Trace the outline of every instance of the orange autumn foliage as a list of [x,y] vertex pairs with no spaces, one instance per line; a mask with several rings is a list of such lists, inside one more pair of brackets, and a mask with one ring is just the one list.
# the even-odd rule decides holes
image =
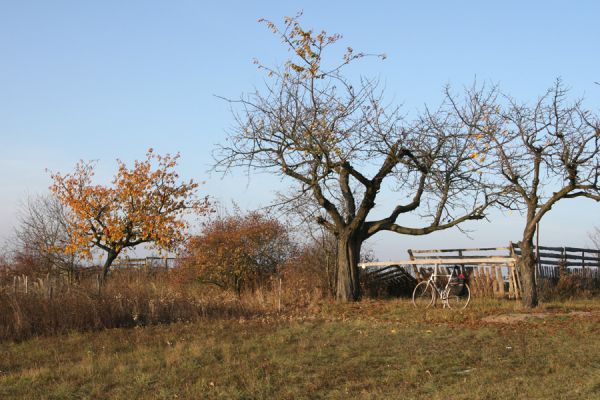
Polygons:
[[149,149],[144,161],[135,161],[133,168],[129,168],[122,162],[118,160],[118,170],[111,185],[92,184],[95,163],[79,161],[72,173],[62,174],[58,173],[50,174],[53,181],[50,189],[68,209],[67,216],[70,241],[65,248],[56,250],[70,254],[77,253],[85,257],[91,257],[93,248],[98,248],[108,253],[103,272],[105,278],[111,264],[123,250],[144,243],[150,243],[160,249],[173,250],[186,239],[186,230],[188,224],[183,217],[185,213],[192,212],[203,214],[209,211],[207,199],[197,199],[196,192],[199,184],[193,181],[181,182],[175,169],[180,154],[160,156]]
[[282,223],[258,212],[251,212],[245,215],[219,217],[206,225],[201,235],[191,238],[186,249],[188,254],[185,269],[202,282],[216,285],[222,288],[235,290],[238,294],[244,289],[257,287],[279,272],[281,268],[294,254],[294,246],[287,229]]

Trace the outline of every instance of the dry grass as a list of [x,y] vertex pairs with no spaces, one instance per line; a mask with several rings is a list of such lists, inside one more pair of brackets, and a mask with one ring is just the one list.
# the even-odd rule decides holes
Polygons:
[[[463,312],[440,309],[416,311],[407,300],[366,300],[348,305],[324,300],[320,291],[310,290],[309,285],[293,286],[284,282],[281,294],[277,285],[240,296],[192,283],[166,271],[150,276],[140,273],[116,273],[99,293],[92,281],[74,286],[57,286],[50,297],[44,285],[15,293],[6,279],[0,299],[0,399],[189,399],[212,398],[234,399],[403,398],[409,399],[600,398],[600,302],[592,298],[546,302],[532,315],[514,301],[477,299]],[[517,313],[519,318],[489,318],[494,316]]]
[[3,356],[0,360],[0,399],[38,398],[43,399],[194,399],[205,398],[244,399],[355,398],[364,399],[387,398],[469,399],[522,398],[600,398],[600,316],[564,316],[566,310],[600,310],[600,303],[592,301],[545,304],[542,309],[549,316],[542,319],[530,319],[514,324],[482,323],[482,317],[522,310],[513,302],[481,301],[465,312],[459,313],[438,309],[420,313],[403,301],[366,301],[347,305],[324,302],[302,312],[298,310],[280,315],[259,315],[248,317],[104,331],[35,339],[24,342],[0,344]]
[[9,280],[0,289],[0,340],[22,340],[36,336],[45,336],[77,331],[88,331],[124,327],[133,327],[222,318],[245,318],[276,312],[281,302],[288,308],[301,307],[310,299],[310,294],[282,292],[280,297],[278,287],[244,294],[240,296],[210,286],[197,284],[181,284],[175,275],[164,272],[149,276],[142,272],[114,273],[108,282],[99,290],[93,279],[74,285],[69,285],[55,279],[30,279],[27,294],[22,284],[15,291]]

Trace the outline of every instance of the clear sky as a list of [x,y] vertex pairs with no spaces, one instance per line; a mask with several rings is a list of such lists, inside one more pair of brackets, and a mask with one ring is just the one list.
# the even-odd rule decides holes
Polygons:
[[[29,194],[46,192],[50,181],[45,169],[68,172],[79,159],[100,159],[99,180],[106,179],[114,172],[116,157],[127,161],[143,157],[148,146],[160,153],[182,151],[181,175],[206,182],[205,192],[225,202],[235,201],[247,209],[266,205],[273,198],[272,189],[281,186],[278,179],[260,175],[246,179],[241,172],[224,179],[208,172],[215,143],[224,141],[224,131],[233,124],[228,106],[214,95],[234,97],[261,84],[262,75],[251,62],[255,57],[267,64],[282,62],[287,54],[279,42],[257,19],[262,16],[275,21],[304,9],[304,26],[344,34],[343,44],[362,51],[388,54],[385,62],[365,61],[357,72],[384,80],[389,97],[404,105],[409,112],[440,101],[442,87],[449,83],[459,88],[475,80],[496,82],[506,91],[523,100],[533,99],[560,76],[576,96],[586,96],[588,108],[600,110],[600,63],[600,2],[596,1],[328,1],[218,1],[0,1],[0,239],[10,234],[19,202]],[[406,247],[486,246],[503,244],[518,238],[522,227],[518,216],[492,215],[492,222],[471,224],[473,241],[454,230],[421,238],[408,238],[390,234],[377,235],[371,242],[379,259],[403,258]],[[600,205],[578,200],[559,205],[542,223],[543,243],[557,245],[588,245],[587,233],[600,223]],[[384,200],[377,202],[382,209],[389,205]]]

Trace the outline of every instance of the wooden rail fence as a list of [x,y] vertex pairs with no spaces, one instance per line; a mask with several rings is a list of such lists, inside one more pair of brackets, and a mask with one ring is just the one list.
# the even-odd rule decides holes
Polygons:
[[[591,280],[600,280],[600,250],[570,247],[556,247],[541,246],[535,249],[536,255],[536,279],[558,279],[561,273],[563,274],[567,273]],[[511,244],[513,253],[517,256],[521,256],[521,250],[518,244]]]

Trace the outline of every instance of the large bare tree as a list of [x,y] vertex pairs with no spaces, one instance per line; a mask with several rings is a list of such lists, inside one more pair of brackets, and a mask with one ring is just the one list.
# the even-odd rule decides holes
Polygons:
[[448,103],[453,104],[456,118],[476,131],[478,160],[487,159],[488,174],[493,174],[506,196],[497,203],[505,208],[523,210],[525,221],[520,243],[522,253],[519,262],[523,286],[523,302],[526,307],[536,307],[538,302],[535,274],[536,261],[533,242],[538,222],[561,200],[584,197],[599,201],[600,145],[600,125],[598,116],[583,107],[581,100],[569,101],[568,92],[559,80],[532,104],[522,104],[505,95],[500,95],[496,87],[490,90],[473,88],[468,91],[462,102],[447,91]]
[[[294,183],[289,196],[290,201],[311,197],[319,206],[318,222],[335,235],[338,247],[336,297],[341,300],[356,300],[360,296],[358,262],[363,242],[378,232],[391,231],[408,235],[422,235],[456,226],[464,221],[483,218],[483,212],[492,200],[486,194],[479,168],[472,160],[476,137],[462,121],[448,122],[449,115],[443,109],[435,112],[427,110],[414,122],[407,124],[398,107],[386,105],[376,81],[360,78],[352,80],[343,74],[345,67],[366,56],[347,47],[340,62],[333,63],[325,57],[328,50],[341,36],[303,29],[296,18],[287,17],[281,28],[266,20],[267,26],[280,38],[292,56],[283,66],[273,69],[256,62],[268,75],[264,88],[231,102],[237,123],[226,141],[216,152],[216,168],[226,170],[242,166],[252,170],[265,170],[288,177]],[[396,190],[395,203],[387,205],[390,209],[382,218],[368,219],[382,189]],[[415,227],[400,223],[400,216],[418,211],[423,225]]]

